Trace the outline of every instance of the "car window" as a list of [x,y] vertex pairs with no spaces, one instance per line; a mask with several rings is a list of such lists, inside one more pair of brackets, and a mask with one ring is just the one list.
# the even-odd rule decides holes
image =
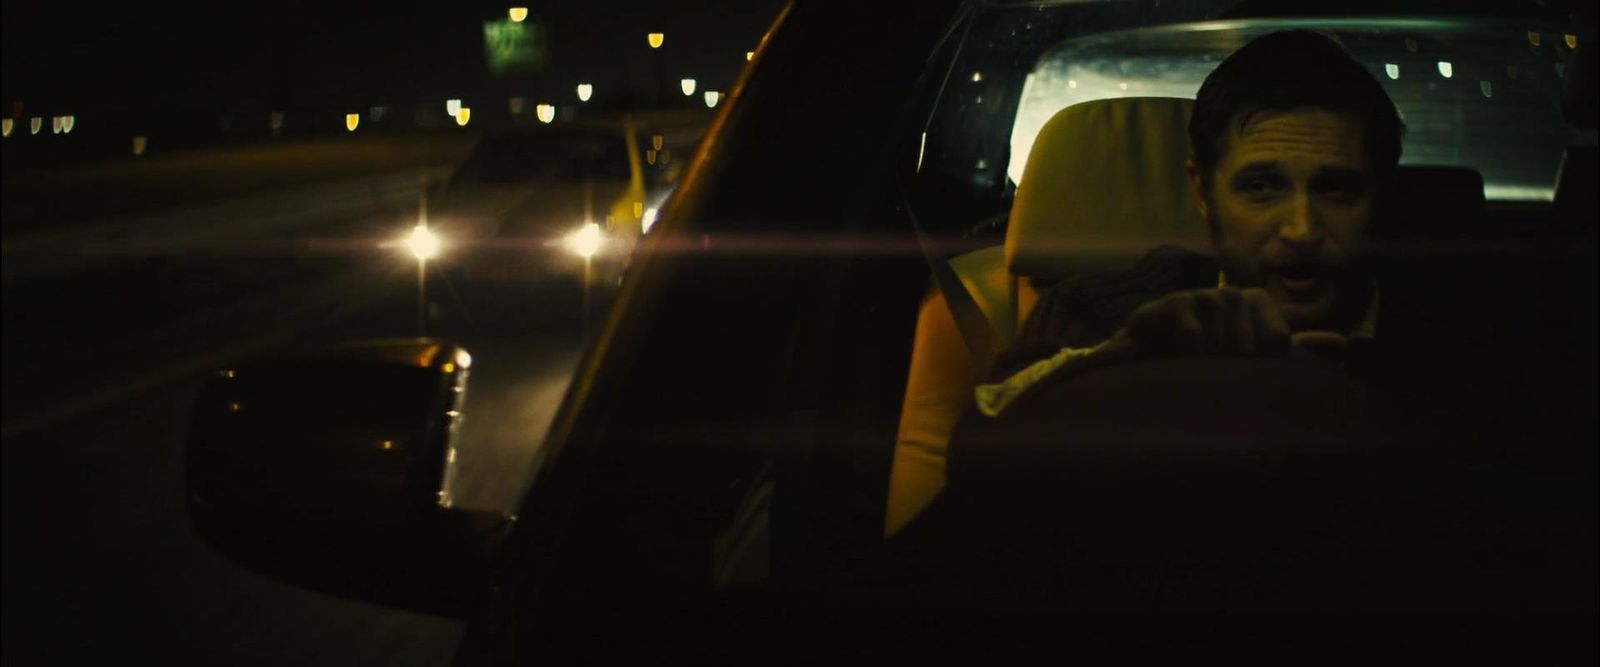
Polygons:
[[1459,19],[1374,18],[1219,21],[1103,33],[1069,39],[1046,52],[1025,80],[1011,138],[1006,177],[1017,184],[1037,132],[1057,110],[1094,99],[1144,96],[1193,98],[1205,76],[1228,54],[1254,37],[1281,30],[1312,29],[1335,35],[1386,88],[1407,125],[1401,164],[1473,167],[1483,174],[1487,199],[1550,201],[1563,149],[1586,139],[1562,120],[1559,103],[1565,63],[1578,38],[1569,27],[1524,21]]
[[[960,39],[960,52],[942,76],[941,93],[914,143],[918,148],[916,170],[924,225],[933,231],[966,236],[1002,236],[1010,201],[1038,129],[1057,111],[1073,104],[1100,98],[1161,96],[1193,98],[1203,78],[1223,57],[1255,36],[1282,29],[1311,28],[1336,36],[1385,86],[1408,125],[1401,164],[1470,167],[1484,174],[1486,197],[1492,201],[1550,201],[1563,150],[1570,145],[1595,145],[1595,132],[1572,129],[1562,118],[1559,103],[1566,62],[1578,40],[1578,29],[1547,8],[1526,3],[1505,3],[1491,7],[1406,2],[1385,3],[1383,15],[1342,18],[1252,18],[1250,3],[1197,2],[1193,3],[1074,3],[1052,6],[1001,7],[977,14]],[[1348,10],[1329,6],[1320,12],[1338,17]],[[1289,14],[1316,15],[1318,7],[1310,6]]]

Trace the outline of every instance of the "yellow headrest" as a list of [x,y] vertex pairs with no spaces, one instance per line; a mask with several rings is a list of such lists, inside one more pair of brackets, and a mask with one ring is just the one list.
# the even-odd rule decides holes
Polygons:
[[1061,110],[1043,126],[1029,154],[1010,214],[1005,250],[1007,267],[1013,275],[1059,280],[1086,269],[1111,269],[1131,266],[1148,248],[1172,243],[1210,254],[1209,234],[1190,193],[1183,167],[1191,154],[1186,129],[1193,101],[1175,98],[1119,98],[1085,102]]

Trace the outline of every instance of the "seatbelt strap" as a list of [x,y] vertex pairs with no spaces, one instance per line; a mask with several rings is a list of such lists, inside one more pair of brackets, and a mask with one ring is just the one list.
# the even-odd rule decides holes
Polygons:
[[985,370],[1001,350],[1001,338],[947,259],[937,252],[908,201],[904,207],[917,237],[920,248],[936,285],[943,296],[961,336],[968,349],[976,369]]

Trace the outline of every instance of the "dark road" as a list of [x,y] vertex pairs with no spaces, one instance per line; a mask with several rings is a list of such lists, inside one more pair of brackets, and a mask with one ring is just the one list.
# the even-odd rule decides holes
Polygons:
[[[436,142],[369,146],[334,170],[314,161],[316,147],[297,146],[292,154],[216,153],[207,158],[232,170],[228,178],[204,177],[205,165],[154,169],[142,176],[126,166],[100,169],[123,184],[84,204],[58,187],[8,188],[4,267],[4,662],[8,664],[440,665],[449,663],[462,628],[456,621],[333,598],[272,581],[224,560],[198,539],[183,510],[182,455],[186,414],[199,380],[231,360],[314,342],[416,335],[416,262],[385,243],[412,225],[422,184],[447,172],[465,144],[447,150]],[[582,300],[576,279],[527,283],[474,281],[464,269],[471,257],[448,252],[429,268],[427,333],[462,343],[476,358],[463,427],[461,505],[507,509],[518,499],[537,448],[581,352]]]

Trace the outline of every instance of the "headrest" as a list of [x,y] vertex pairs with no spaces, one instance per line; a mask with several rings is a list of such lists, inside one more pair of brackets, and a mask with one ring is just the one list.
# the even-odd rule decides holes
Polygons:
[[1600,93],[1597,89],[1597,52],[1592,38],[1588,38],[1572,51],[1565,69],[1562,96],[1562,112],[1567,121],[1575,127],[1592,130],[1596,128],[1597,107],[1600,107]]
[[1386,217],[1372,233],[1376,236],[1389,239],[1416,239],[1429,240],[1470,238],[1484,232],[1486,204],[1484,194],[1484,181],[1478,170],[1462,167],[1419,165],[1401,165],[1395,171],[1393,198]]
[[1051,280],[1064,278],[1084,270],[1126,268],[1155,245],[1174,244],[1210,254],[1209,233],[1193,200],[1184,167],[1191,153],[1186,130],[1193,101],[1175,98],[1119,98],[1085,102],[1061,110],[1043,126],[1028,157],[1011,212],[1005,248],[1007,266],[1012,274]]

